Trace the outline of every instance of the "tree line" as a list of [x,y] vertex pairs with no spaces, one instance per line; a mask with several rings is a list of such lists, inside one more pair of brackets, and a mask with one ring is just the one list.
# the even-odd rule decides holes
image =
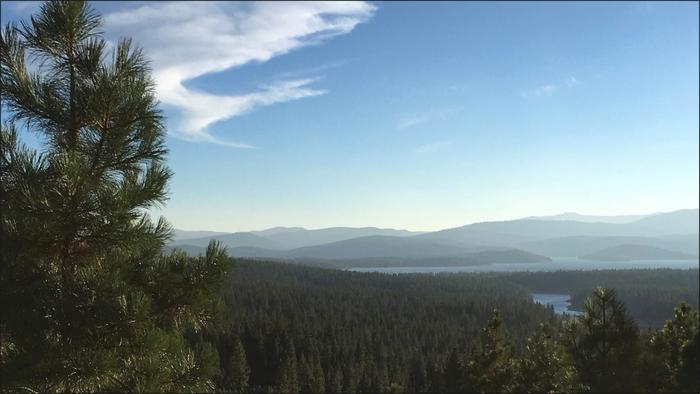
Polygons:
[[236,261],[224,298],[230,314],[226,324],[204,331],[201,340],[212,343],[219,352],[221,373],[218,381],[220,390],[236,392],[313,392],[324,393],[375,392],[629,392],[668,391],[697,391],[698,311],[686,304],[679,306],[663,327],[651,330],[640,329],[612,288],[596,288],[585,302],[583,316],[559,318],[548,308],[532,302],[529,291],[502,276],[484,275],[392,275],[350,272],[265,262]]
[[699,274],[698,269],[660,269],[593,270],[586,271],[523,272],[505,274],[506,279],[524,286],[533,292],[570,294],[571,298],[571,309],[582,311],[585,301],[593,289],[600,286],[614,288],[620,301],[624,302],[630,314],[638,323],[641,328],[659,328],[668,320],[673,318],[673,308],[685,302],[697,310],[700,296],[698,280]]

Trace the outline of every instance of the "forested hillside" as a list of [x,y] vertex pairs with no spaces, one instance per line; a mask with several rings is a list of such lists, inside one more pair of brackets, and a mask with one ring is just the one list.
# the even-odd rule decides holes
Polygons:
[[[592,301],[583,309],[588,312],[579,319],[561,319],[550,309],[534,303],[525,285],[532,287],[558,279],[554,274],[568,274],[572,277],[579,273],[552,273],[538,278],[539,273],[517,275],[475,274],[411,274],[393,275],[351,272],[256,261],[236,261],[231,272],[231,281],[223,293],[230,320],[204,333],[204,339],[214,344],[219,352],[221,367],[220,388],[225,390],[244,389],[249,391],[318,392],[539,391],[543,389],[558,391],[622,391],[656,389],[673,383],[678,390],[697,386],[697,381],[687,376],[688,370],[697,367],[692,351],[697,348],[697,328],[683,334],[640,329],[611,290],[594,289]],[[649,347],[659,346],[664,335],[686,335],[681,342],[691,361],[683,361],[683,378],[679,370],[665,371],[661,354],[652,354]],[[597,329],[619,337],[608,344],[615,353],[600,360],[595,348],[600,334]],[[697,310],[683,309],[675,318],[697,327]],[[640,376],[626,366],[630,362],[642,368],[659,368],[654,376]],[[659,270],[661,286],[670,286],[675,274]],[[584,289],[600,277],[585,276],[577,282]],[[614,319],[598,327],[601,308]],[[651,271],[638,280],[631,276],[632,282],[643,284],[655,274]],[[599,371],[603,366],[610,369],[609,376]],[[593,324],[594,332],[586,332],[586,324]],[[587,351],[577,346],[592,346]]]
[[506,279],[522,285],[533,292],[569,294],[572,298],[572,309],[583,310],[584,301],[596,287],[603,286],[614,288],[619,298],[627,307],[630,314],[642,328],[662,326],[665,321],[673,317],[673,308],[682,303],[687,303],[697,309],[699,296],[698,285],[699,273],[697,269],[685,270],[659,269],[640,269],[634,270],[559,271],[555,272],[525,272],[504,274]]

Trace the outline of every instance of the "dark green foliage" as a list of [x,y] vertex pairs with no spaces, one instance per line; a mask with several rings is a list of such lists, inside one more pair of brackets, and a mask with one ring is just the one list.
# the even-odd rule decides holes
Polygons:
[[572,309],[582,311],[584,302],[595,288],[599,286],[614,288],[618,299],[625,304],[629,313],[638,323],[641,328],[654,327],[661,327],[666,320],[673,318],[673,308],[682,303],[687,303],[698,309],[699,290],[698,269],[681,270],[671,269],[640,269],[634,270],[559,271],[558,272],[516,273],[505,274],[506,278],[524,286],[534,292],[571,294]]
[[570,356],[556,338],[557,332],[553,327],[547,324],[542,324],[540,330],[528,339],[521,358],[517,361],[517,382],[514,392],[563,392],[580,391],[585,388],[579,382],[578,373],[572,363]]
[[[654,387],[644,381],[641,369],[650,353],[641,346],[652,338],[638,331],[613,292],[603,288],[591,295],[586,314],[564,321],[554,316],[551,310],[532,303],[531,297],[507,275],[392,275],[341,271],[274,263],[239,261],[235,266],[231,284],[223,293],[235,327],[220,329],[239,332],[251,366],[249,391],[281,390],[307,392],[485,392],[647,391]],[[698,317],[684,311],[674,327],[688,327],[684,348],[674,352],[686,355],[684,371],[693,369],[693,336],[697,331],[689,321]],[[652,365],[659,371],[664,361],[657,358]]]
[[[300,390],[314,391],[312,382],[306,382],[313,376],[323,376],[323,388],[329,392],[384,392],[398,389],[412,391],[432,391],[441,386],[442,374],[447,356],[453,348],[464,350],[477,343],[481,329],[488,322],[494,308],[498,307],[504,319],[512,329],[514,342],[522,344],[541,321],[556,322],[551,310],[532,303],[529,293],[509,282],[477,277],[468,278],[443,276],[367,274],[272,263],[237,261],[230,286],[225,292],[225,299],[236,327],[222,330],[239,330],[251,370],[250,385],[252,390],[266,390],[277,387],[285,374],[279,368],[289,369],[288,342],[293,342],[296,357],[297,379]],[[312,374],[305,365],[315,364],[323,373]],[[429,374],[439,376],[438,380],[430,380]],[[225,351],[223,346],[219,351],[223,359]]]
[[283,353],[281,355],[280,364],[277,369],[277,373],[275,387],[275,391],[283,393],[298,393],[300,389],[298,378],[298,372],[296,354],[293,342],[292,341],[288,341]]
[[222,387],[226,392],[244,392],[247,390],[249,381],[250,371],[247,360],[244,347],[238,336],[235,335],[225,369],[226,373]]
[[583,381],[594,391],[629,391],[630,383],[634,381],[635,362],[638,350],[638,330],[633,320],[629,318],[623,304],[617,300],[613,289],[597,288],[585,304],[585,310],[583,315],[565,322],[563,329],[563,341],[568,348],[570,353]]
[[[66,391],[127,390],[156,391],[211,390],[217,370],[216,352],[209,344],[188,342],[182,333],[200,329],[215,316],[219,290],[229,263],[221,248],[211,244],[204,257],[192,259],[182,254],[162,255],[162,249],[171,229],[163,219],[153,223],[146,212],[164,202],[171,172],[165,165],[165,133],[146,59],[128,40],[120,40],[109,53],[99,32],[100,18],[84,1],[47,2],[27,24],[5,26],[0,43],[2,102],[8,121],[2,125],[0,145],[2,155],[0,205],[2,216],[0,281],[2,378],[3,389],[22,388],[39,391]],[[36,133],[42,146],[39,152],[25,147],[19,139],[23,133]],[[28,71],[28,61],[35,65],[35,71]]]
[[482,329],[480,351],[472,355],[466,365],[466,390],[474,392],[504,392],[513,390],[515,382],[515,370],[513,346],[508,333],[504,326],[498,310],[494,310],[493,315],[486,328]]
[[700,365],[698,361],[698,337],[700,320],[697,310],[693,310],[689,305],[683,304],[675,309],[674,318],[666,322],[663,328],[651,334],[646,344],[646,356],[643,360],[643,369],[645,373],[642,375],[648,386],[656,391],[677,392],[697,392],[700,388],[699,377]]
[[299,378],[300,382],[300,391],[304,393],[321,393],[325,392],[325,379],[323,370],[318,352],[314,352],[308,357],[303,353],[300,360]]
[[448,357],[442,378],[443,385],[438,384],[434,384],[434,387],[441,387],[448,392],[457,392],[463,390],[465,374],[464,368],[464,364],[461,358],[460,352],[455,347],[450,353]]

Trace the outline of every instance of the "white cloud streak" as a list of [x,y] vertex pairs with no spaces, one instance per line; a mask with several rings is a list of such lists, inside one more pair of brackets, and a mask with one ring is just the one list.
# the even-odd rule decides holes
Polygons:
[[568,88],[572,88],[580,83],[575,77],[571,76],[564,81],[560,83],[556,83],[548,84],[543,85],[530,90],[521,92],[520,95],[524,98],[549,97],[553,95],[563,89]]
[[420,146],[416,148],[415,153],[419,155],[426,155],[433,154],[448,147],[452,145],[451,141],[436,141],[434,142],[428,143]]
[[400,130],[428,122],[431,118],[431,114],[427,113],[421,113],[423,114],[418,114],[407,116],[402,117],[398,120],[396,128]]
[[260,107],[325,94],[326,90],[310,87],[319,78],[295,78],[278,81],[253,92],[239,95],[220,95],[188,88],[183,82],[208,74],[224,71],[250,63],[263,62],[305,46],[317,44],[331,37],[351,32],[356,26],[372,17],[376,7],[366,2],[307,2],[293,3],[283,2],[241,3],[219,2],[174,2],[170,3],[150,3],[131,9],[105,15],[105,28],[110,37],[131,36],[142,46],[152,61],[158,98],[164,104],[180,110],[173,131],[182,138],[195,141],[205,141],[240,148],[251,147],[244,143],[220,141],[210,133],[209,126],[217,122],[241,115]]
[[455,109],[430,109],[428,111],[410,115],[399,117],[396,126],[397,129],[400,130],[408,128],[429,122],[433,120],[439,119],[443,119],[447,116],[455,112]]

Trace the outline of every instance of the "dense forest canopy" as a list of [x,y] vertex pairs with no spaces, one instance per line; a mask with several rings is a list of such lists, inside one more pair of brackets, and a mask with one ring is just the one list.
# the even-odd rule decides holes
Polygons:
[[[667,312],[668,320],[662,327],[649,330],[636,322],[612,289],[590,288],[582,317],[555,316],[552,309],[532,302],[529,286],[557,292],[568,283],[551,284],[556,280],[565,280],[575,288],[585,288],[607,276],[611,283],[630,282],[628,289],[638,289],[658,278],[658,289],[689,287],[697,293],[697,287],[685,279],[698,271],[661,270],[495,274],[400,274],[361,273],[279,263],[235,260],[224,296],[230,320],[202,335],[219,349],[222,389],[244,386],[249,391],[311,392],[440,392],[641,391],[693,391],[697,386],[697,311],[688,305]],[[668,300],[651,298],[647,308],[657,310]],[[247,371],[243,380],[232,378],[243,370]],[[610,348],[603,355],[596,352],[601,346]],[[687,327],[681,334],[679,326]]]
[[573,310],[583,310],[584,302],[594,289],[599,286],[614,288],[619,299],[624,302],[631,316],[635,318],[641,328],[653,327],[657,328],[673,317],[673,308],[682,303],[687,303],[697,309],[700,296],[698,278],[700,277],[697,269],[684,270],[672,269],[639,269],[635,270],[605,270],[583,271],[533,272],[512,273],[504,275],[507,279],[524,286],[533,292],[570,294]]

